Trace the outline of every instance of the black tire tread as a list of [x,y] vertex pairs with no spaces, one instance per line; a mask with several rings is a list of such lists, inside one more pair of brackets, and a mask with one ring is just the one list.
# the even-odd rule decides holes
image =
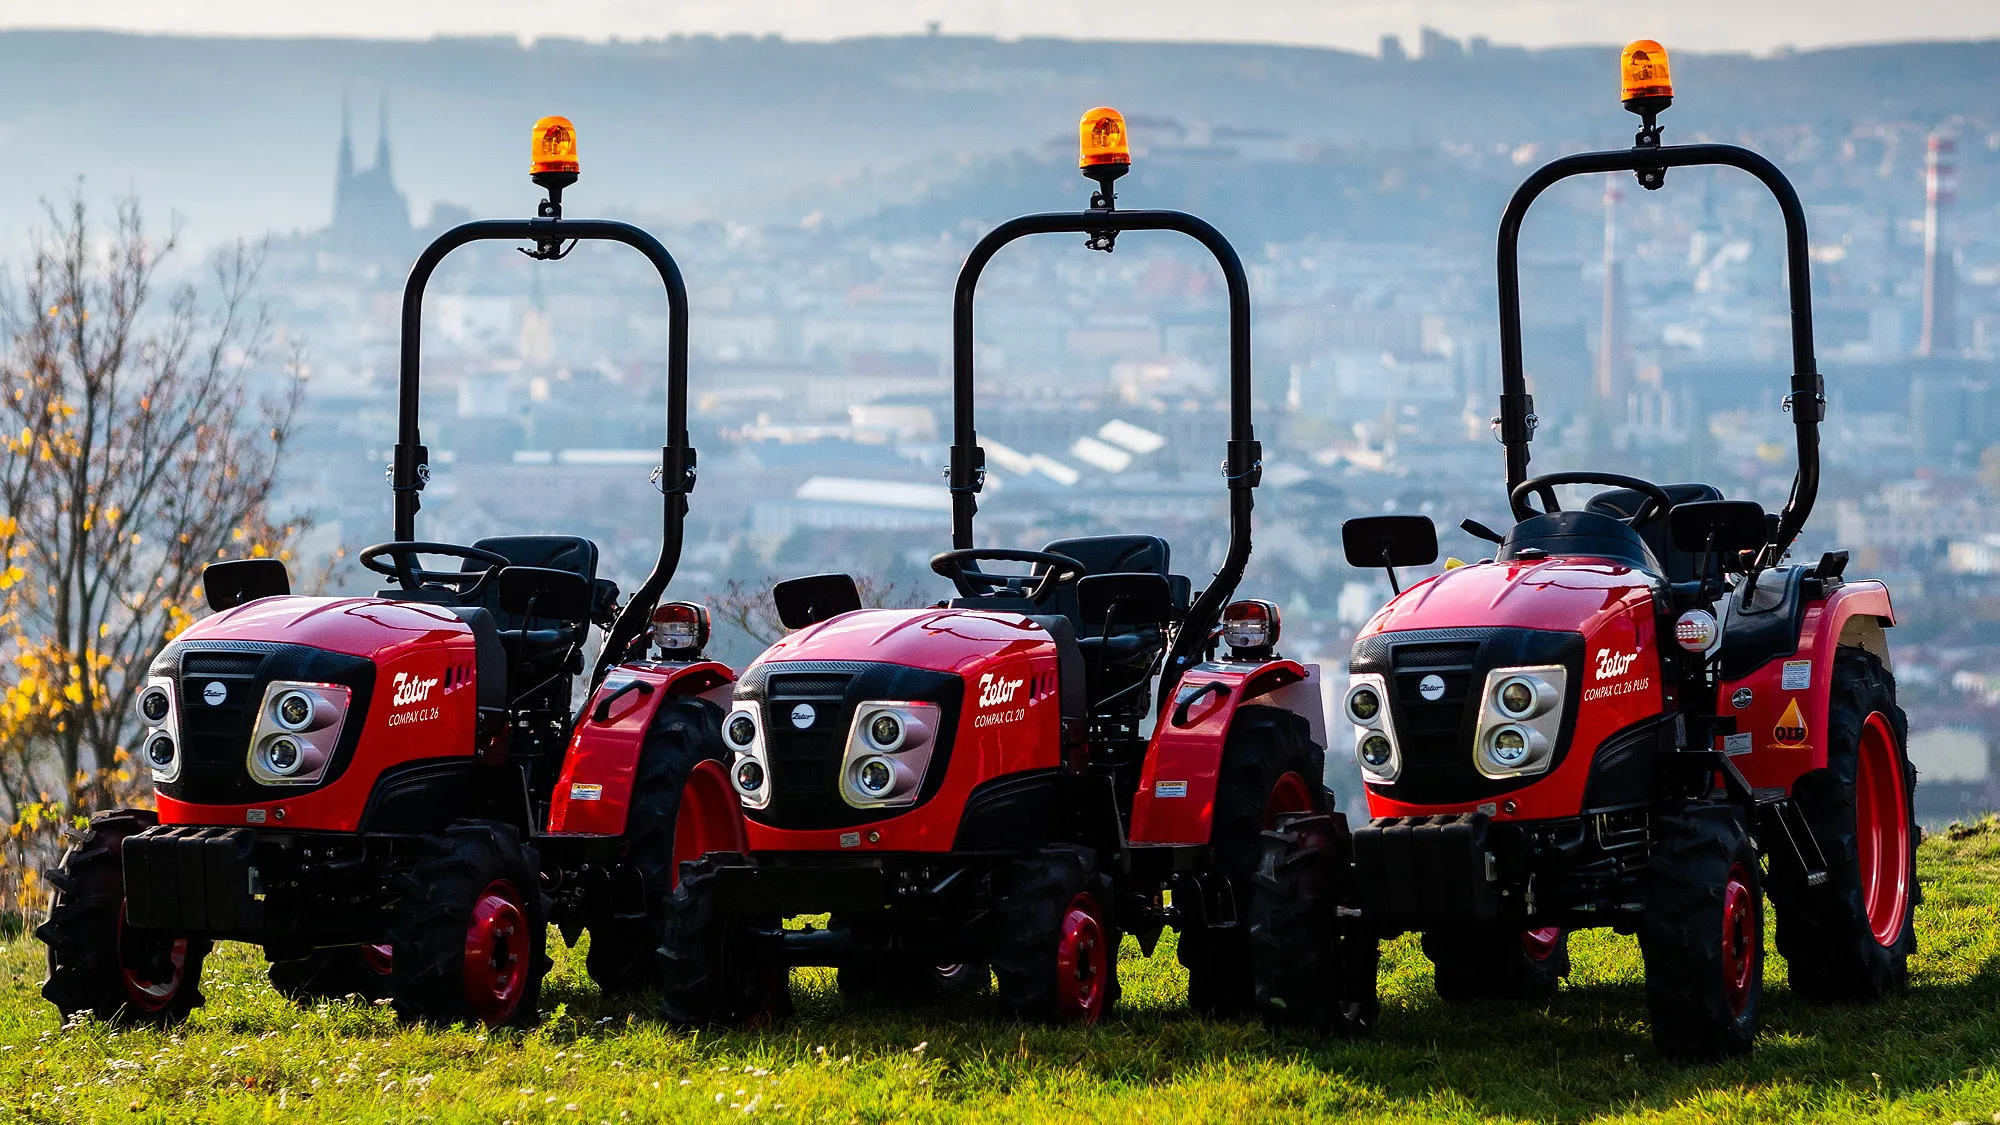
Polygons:
[[1256,1010],[1270,1029],[1352,1034],[1371,1030],[1380,1014],[1375,982],[1379,944],[1373,934],[1355,930],[1338,915],[1344,892],[1341,870],[1348,859],[1346,819],[1342,814],[1326,812],[1284,816],[1277,826],[1260,834],[1260,863],[1252,881],[1246,919]]
[[662,1019],[681,1029],[737,1026],[760,1020],[778,1018],[790,1011],[788,971],[758,965],[746,952],[749,921],[731,916],[717,907],[713,891],[719,868],[746,863],[741,853],[715,852],[684,863],[678,888],[660,888],[662,931],[656,958]]
[[1761,900],[1758,904],[1758,962],[1751,995],[1741,1017],[1730,1011],[1722,981],[1722,892],[1732,864],[1744,865],[1754,898],[1760,895],[1758,858],[1741,808],[1717,802],[1691,804],[1656,817],[1654,849],[1648,865],[1647,903],[1638,928],[1653,1042],[1664,1056],[1677,1061],[1709,1062],[1749,1053],[1760,1017],[1763,966]]
[[1122,995],[1116,968],[1122,935],[1112,914],[1114,890],[1110,878],[1097,870],[1095,851],[1082,847],[1048,847],[1031,856],[1009,861],[995,873],[996,926],[999,936],[993,947],[991,962],[1000,1009],[1010,1018],[1051,1024],[1059,1018],[1055,952],[1065,911],[1077,894],[1091,891],[1099,907],[1108,945],[1106,995],[1100,1020],[1110,1017]]
[[532,1027],[538,1019],[541,983],[551,964],[546,949],[549,902],[541,892],[539,855],[513,825],[492,821],[463,821],[448,826],[442,835],[424,837],[425,852],[412,869],[395,879],[400,895],[387,935],[394,952],[391,993],[396,1014],[405,1022],[449,1025],[473,1020],[463,996],[462,970],[468,914],[476,895],[497,877],[512,880],[522,897],[528,930],[528,970],[524,993],[509,1026]]

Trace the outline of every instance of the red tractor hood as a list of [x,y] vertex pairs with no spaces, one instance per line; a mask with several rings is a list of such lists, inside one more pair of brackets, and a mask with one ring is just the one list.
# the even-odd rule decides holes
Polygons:
[[289,595],[260,599],[200,620],[177,636],[175,640],[244,640],[303,645],[348,655],[385,659],[413,646],[438,643],[445,637],[469,632],[465,623],[446,608],[419,603],[370,598],[335,598]]
[[1509,627],[1580,632],[1590,637],[1612,619],[1624,615],[1635,599],[1649,597],[1655,578],[1624,564],[1604,559],[1568,557],[1529,561],[1485,562],[1450,569],[1413,587],[1380,609],[1363,630],[1362,635],[1393,631],[1471,627]]
[[851,612],[788,635],[765,652],[757,662],[840,660],[882,662],[959,675],[1050,643],[1049,633],[1023,615],[1014,613],[928,608],[912,610],[864,610]]

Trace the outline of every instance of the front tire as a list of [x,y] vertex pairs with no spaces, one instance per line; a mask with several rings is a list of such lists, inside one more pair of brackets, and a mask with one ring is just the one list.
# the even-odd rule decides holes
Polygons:
[[389,932],[393,963],[391,989],[397,1015],[407,1022],[529,1027],[537,1020],[541,981],[550,964],[546,951],[548,908],[539,888],[539,856],[512,825],[473,820],[452,825],[441,835],[422,838],[423,853],[414,868],[397,880],[402,897],[395,908]]
[[1324,803],[1324,751],[1312,742],[1308,721],[1295,713],[1268,706],[1241,707],[1231,721],[1222,756],[1212,823],[1212,870],[1224,880],[1236,906],[1232,925],[1185,926],[1179,934],[1177,957],[1189,973],[1189,1006],[1212,1018],[1246,1014],[1255,1008],[1255,984],[1250,967],[1250,940],[1243,919],[1259,862],[1260,836],[1286,814],[1321,811]]
[[49,973],[41,992],[67,1020],[85,1012],[112,1023],[166,1026],[181,1022],[205,1001],[199,986],[203,962],[212,945],[208,939],[125,926],[121,852],[126,839],[159,823],[152,811],[126,809],[95,814],[84,831],[74,838],[49,880],[54,892],[48,918],[35,932],[47,947]]
[[1434,966],[1435,992],[1447,1003],[1462,1004],[1484,1000],[1541,1001],[1553,996],[1570,969],[1566,932],[1554,926],[1524,930],[1499,926],[1476,924],[1428,931],[1422,935],[1422,949]]
[[1715,1061],[1749,1052],[1759,1025],[1762,990],[1762,911],[1758,856],[1741,809],[1731,804],[1694,804],[1657,818],[1646,905],[1638,928],[1653,1041],[1663,1056],[1679,1061]]
[[593,981],[607,994],[625,994],[658,985],[656,951],[665,921],[663,910],[678,876],[680,862],[701,853],[681,854],[678,848],[683,791],[695,767],[710,760],[726,767],[729,759],[720,737],[721,710],[703,698],[681,697],[661,703],[642,746],[628,814],[625,862],[638,873],[643,896],[639,903],[625,904],[630,917],[619,917],[619,904],[601,901],[592,912],[586,968]]
[[1915,952],[1914,911],[1920,895],[1914,859],[1919,832],[1914,815],[1915,770],[1907,755],[1907,718],[1896,702],[1893,678],[1877,657],[1859,648],[1842,648],[1834,661],[1826,737],[1827,767],[1804,774],[1794,786],[1793,797],[1827,862],[1827,881],[1810,887],[1796,857],[1784,846],[1771,850],[1770,896],[1776,911],[1776,943],[1787,962],[1791,989],[1813,1001],[1875,1001],[1906,988],[1909,957]]
[[761,966],[755,959],[753,927],[749,921],[723,911],[716,902],[714,887],[719,868],[745,864],[742,853],[710,852],[683,865],[678,886],[661,892],[662,940],[656,956],[662,998],[660,1010],[663,1020],[683,1029],[732,1026],[779,1018],[790,1011],[789,972],[781,966]]
[[1120,993],[1116,970],[1122,937],[1110,913],[1114,890],[1108,877],[1096,870],[1095,853],[1088,848],[1054,847],[1004,865],[995,876],[999,937],[991,960],[1001,1009],[1012,1018],[1048,1023],[1094,1025],[1114,1010]]
[[1262,833],[1258,871],[1253,880],[1246,919],[1257,1010],[1270,1029],[1352,1034],[1371,1031],[1380,1013],[1376,981],[1380,945],[1374,934],[1342,919],[1338,911],[1348,889],[1341,873],[1352,863],[1346,817],[1335,812],[1283,816],[1274,828]]

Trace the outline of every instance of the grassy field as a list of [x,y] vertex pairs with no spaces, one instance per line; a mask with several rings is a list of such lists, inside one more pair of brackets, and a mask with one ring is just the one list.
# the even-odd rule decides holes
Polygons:
[[343,1002],[296,1010],[266,988],[256,951],[226,944],[209,960],[206,1007],[176,1033],[115,1031],[94,1024],[63,1028],[39,995],[41,947],[23,936],[0,946],[0,1121],[259,1122],[610,1122],[753,1117],[805,1121],[973,1120],[1126,1121],[1357,1119],[1403,1121],[1738,1121],[1765,1120],[2000,1121],[2000,824],[1991,821],[1929,840],[1920,854],[1926,899],[1917,918],[1922,948],[1908,997],[1872,1008],[1811,1008],[1791,996],[1773,960],[1764,1034],[1752,1059],[1706,1069],[1664,1065],[1647,1042],[1636,941],[1607,934],[1583,934],[1574,945],[1576,972],[1556,1001],[1544,1008],[1444,1008],[1431,993],[1429,967],[1408,937],[1385,956],[1384,1019],[1379,1038],[1355,1042],[1272,1036],[1253,1022],[1202,1022],[1183,1011],[1184,977],[1167,948],[1148,961],[1129,942],[1123,964],[1126,1003],[1117,1019],[1095,1031],[1057,1031],[1002,1022],[979,1010],[860,1011],[841,1002],[826,971],[797,974],[798,1017],[774,1031],[684,1036],[604,1002],[584,975],[580,951],[561,952],[544,1001],[554,1011],[531,1035],[401,1029],[386,1009]]

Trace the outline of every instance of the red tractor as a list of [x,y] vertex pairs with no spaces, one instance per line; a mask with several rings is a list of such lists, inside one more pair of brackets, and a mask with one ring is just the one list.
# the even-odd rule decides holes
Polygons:
[[[1324,809],[1322,722],[1314,671],[1277,655],[1278,611],[1267,601],[1232,601],[1251,549],[1252,493],[1262,470],[1252,423],[1248,284],[1235,250],[1208,222],[1180,212],[1117,210],[1111,184],[1130,167],[1123,119],[1113,109],[1093,109],[1081,122],[1082,170],[1101,184],[1088,211],[1021,216],[998,226],[973,248],[957,279],[954,324],[954,432],[948,475],[954,547],[931,560],[958,595],[929,609],[864,610],[847,575],[798,578],[773,590],[790,633],[744,671],[723,728],[746,846],[689,863],[663,914],[663,1015],[683,1025],[735,1022],[781,1009],[790,965],[836,965],[845,995],[892,1000],[981,988],[994,977],[1002,1009],[1021,1018],[1092,1022],[1116,1004],[1118,944],[1130,932],[1150,955],[1164,927],[1175,926],[1197,1008],[1247,1012],[1252,993],[1242,909],[1261,831],[1280,814]],[[1229,545],[1220,571],[1199,595],[1172,568],[1166,540],[1128,533],[1059,540],[1038,551],[975,547],[972,523],[985,469],[974,421],[973,298],[982,269],[999,249],[1029,234],[1085,233],[1088,248],[1110,251],[1120,231],[1175,230],[1210,250],[1226,276],[1230,313],[1230,433],[1223,470],[1229,499]],[[782,929],[783,917],[828,913],[825,928]]]
[[[707,620],[699,606],[659,603],[678,561],[695,460],[686,432],[687,299],[677,264],[654,237],[626,223],[562,218],[561,189],[577,180],[574,133],[565,118],[546,118],[535,125],[533,179],[549,192],[535,219],[471,222],[444,233],[417,260],[404,290],[399,425],[393,465],[394,540],[360,552],[361,564],[396,583],[373,598],[292,596],[283,564],[267,558],[213,564],[203,578],[213,614],[169,642],[144,674],[142,756],[152,772],[159,811],[124,809],[96,815],[53,874],[54,906],[38,933],[49,949],[45,997],[69,1015],[166,1024],[199,1006],[202,959],[219,938],[263,946],[274,986],[297,999],[355,994],[390,998],[403,1018],[519,1025],[534,1020],[550,920],[571,940],[590,930],[589,972],[607,989],[647,984],[659,920],[649,916],[650,886],[672,877],[677,856],[728,845],[677,813],[683,793],[727,793],[718,723],[732,673],[700,658]],[[453,249],[480,240],[530,240],[529,257],[555,261],[581,238],[633,246],[659,270],[670,314],[662,549],[652,573],[621,609],[592,541],[565,535],[497,536],[467,546],[416,541],[413,524],[429,469],[418,427],[421,298],[435,266]],[[591,680],[597,693],[581,722],[572,722],[571,692],[591,624],[608,631]],[[664,659],[643,661],[649,629]],[[449,569],[428,569],[427,558],[456,560]]]
[[[1845,578],[1846,551],[1799,564],[1787,556],[1816,499],[1823,384],[1813,359],[1806,216],[1788,179],[1764,157],[1731,145],[1662,146],[1656,116],[1672,99],[1663,50],[1646,40],[1625,50],[1625,105],[1644,119],[1634,149],[1567,156],[1538,169],[1516,192],[1502,219],[1498,257],[1503,379],[1499,425],[1514,525],[1503,537],[1468,521],[1465,530],[1498,544],[1495,559],[1450,569],[1401,593],[1368,622],[1354,645],[1346,700],[1371,818],[1351,828],[1337,815],[1294,818],[1268,834],[1252,917],[1260,1005],[1276,1024],[1347,1028],[1374,1022],[1377,939],[1418,930],[1444,1000],[1543,996],[1568,969],[1567,932],[1601,926],[1640,938],[1653,1042],[1668,1057],[1708,1060],[1749,1051],[1757,1028],[1762,989],[1765,894],[1776,908],[1776,938],[1795,991],[1812,1000],[1873,1000],[1903,987],[1915,942],[1914,781],[1884,633],[1896,620],[1883,583]],[[1528,473],[1536,416],[1523,374],[1516,245],[1525,210],[1546,188],[1570,176],[1631,170],[1648,190],[1661,188],[1669,167],[1732,166],[1758,178],[1778,200],[1787,230],[1793,373],[1788,397],[1800,463],[1788,503],[1777,516],[1704,484],[1659,485],[1614,472]],[[1350,520],[1342,530],[1350,563],[1392,567],[1433,562],[1436,530],[1421,516]],[[1556,487],[1605,485],[1577,511],[1559,509]]]

